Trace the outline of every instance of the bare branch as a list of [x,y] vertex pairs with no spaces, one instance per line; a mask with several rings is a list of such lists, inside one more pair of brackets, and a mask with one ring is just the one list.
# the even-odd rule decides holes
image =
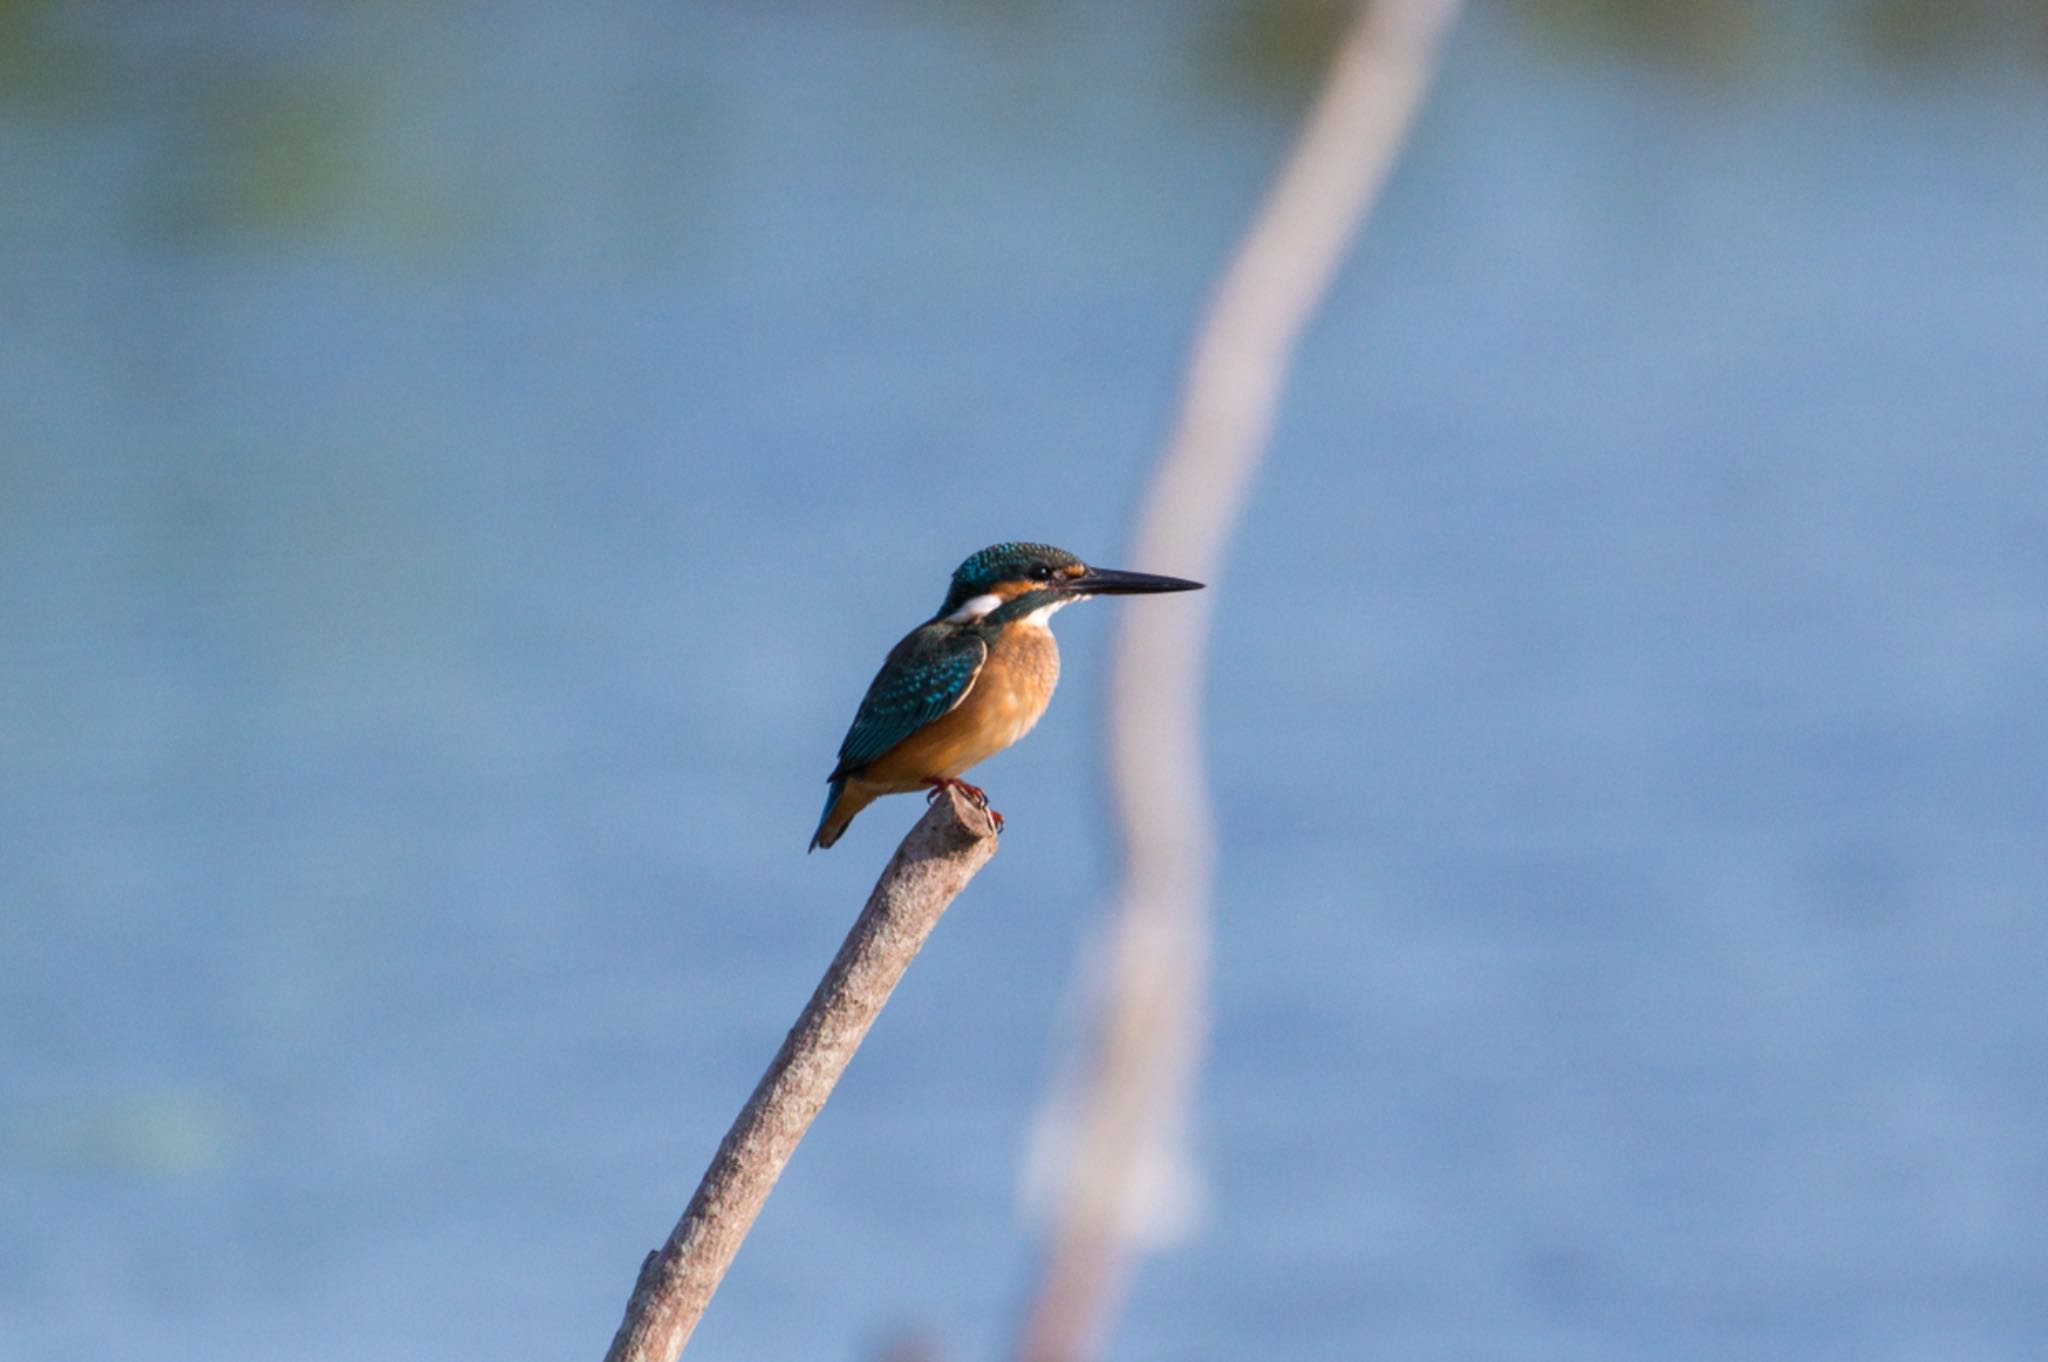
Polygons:
[[663,1247],[647,1256],[606,1362],[671,1362],[678,1357],[780,1174],[893,990],[945,910],[997,848],[997,836],[987,813],[949,789],[901,842],[820,984],[720,1146],[689,1205]]
[[[1127,612],[1121,618],[1109,698],[1109,774],[1122,816],[1124,863],[1108,971],[1066,1168],[1036,1295],[1020,1330],[1016,1354],[1024,1362],[1078,1362],[1096,1355],[1118,1302],[1139,1226],[1138,1193],[1158,1183],[1157,1152],[1177,1139],[1202,1048],[1214,819],[1200,752],[1201,679],[1212,604],[1222,593],[1211,589],[1169,608]],[[1387,176],[1433,73],[1440,39],[1459,9],[1458,0],[1378,0],[1365,6],[1344,40],[1293,154],[1213,296],[1191,354],[1176,424],[1144,498],[1129,562],[1218,582],[1225,550],[1266,444],[1293,352]]]

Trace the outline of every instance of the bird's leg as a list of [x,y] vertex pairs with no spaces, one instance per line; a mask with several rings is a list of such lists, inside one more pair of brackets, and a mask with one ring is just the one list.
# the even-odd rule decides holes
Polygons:
[[931,787],[927,797],[928,803],[935,803],[941,793],[949,789],[956,789],[978,808],[985,810],[989,807],[985,790],[952,777],[935,776],[927,778],[925,783]]
[[926,781],[931,787],[927,797],[928,804],[936,802],[941,793],[949,789],[958,789],[977,809],[987,812],[996,830],[1000,832],[1004,827],[1005,821],[1002,814],[989,806],[987,794],[983,789],[952,777],[930,777]]

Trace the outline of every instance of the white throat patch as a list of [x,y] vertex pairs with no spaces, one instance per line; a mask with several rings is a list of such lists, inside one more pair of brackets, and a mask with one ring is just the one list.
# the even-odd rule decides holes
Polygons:
[[971,598],[965,602],[954,612],[946,617],[946,623],[966,623],[978,620],[989,614],[1003,604],[1002,598],[993,594],[983,594]]
[[1062,596],[1022,617],[1021,623],[1027,626],[1044,629],[1049,627],[1049,617],[1079,597]]

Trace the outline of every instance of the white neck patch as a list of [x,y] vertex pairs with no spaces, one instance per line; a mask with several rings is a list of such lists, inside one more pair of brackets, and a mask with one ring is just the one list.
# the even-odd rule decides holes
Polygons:
[[1078,597],[1062,596],[1038,608],[1022,618],[1021,623],[1030,627],[1049,628],[1049,617]]
[[966,623],[981,619],[1003,604],[1002,598],[993,594],[983,594],[968,599],[954,612],[946,617],[946,623]]

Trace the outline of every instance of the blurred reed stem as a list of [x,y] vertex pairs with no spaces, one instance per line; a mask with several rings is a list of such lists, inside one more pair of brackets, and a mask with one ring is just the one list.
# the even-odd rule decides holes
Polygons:
[[1125,612],[1120,623],[1109,696],[1107,769],[1121,817],[1124,855],[1107,968],[1078,1093],[1061,1103],[1071,1127],[1053,1142],[1065,1155],[1039,1277],[1015,1344],[1020,1362],[1078,1362],[1098,1355],[1119,1304],[1148,1209],[1170,1177],[1203,1045],[1215,822],[1201,757],[1200,700],[1211,607],[1222,598],[1223,557],[1266,447],[1293,353],[1385,181],[1433,76],[1441,40],[1460,9],[1457,0],[1378,0],[1363,6],[1347,30],[1293,152],[1213,294],[1191,351],[1176,421],[1141,504],[1129,562],[1204,579],[1213,587],[1171,608]]

